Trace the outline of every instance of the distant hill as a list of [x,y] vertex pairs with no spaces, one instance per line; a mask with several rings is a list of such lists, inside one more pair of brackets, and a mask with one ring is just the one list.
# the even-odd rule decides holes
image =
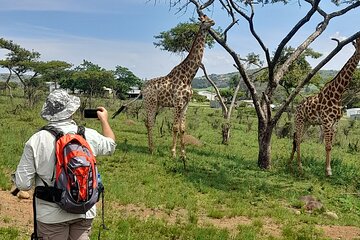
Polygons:
[[[229,87],[229,83],[231,78],[236,75],[240,75],[239,74],[238,72],[230,72],[232,73],[220,74],[210,74],[209,76],[215,83],[219,88],[224,88]],[[196,77],[192,82],[192,87],[197,89],[201,89],[210,87],[211,86],[204,76],[200,77]],[[324,82],[328,81],[337,74],[338,71],[334,70],[320,70],[319,72]],[[8,74],[4,73],[0,73],[0,82],[6,81]],[[13,74],[10,81],[12,82],[16,82],[20,83],[20,82],[16,75]],[[243,85],[242,87],[243,89],[247,86]]]
[[[0,73],[0,82],[5,82],[7,79],[9,74],[4,73]],[[12,82],[16,82],[20,83],[20,81],[16,75],[14,74],[12,74],[11,79],[10,81]]]
[[[231,72],[233,73],[219,74],[213,74],[209,75],[209,76],[219,88],[224,88],[229,87],[229,83],[231,78],[236,75],[240,75],[239,74],[238,72]],[[207,88],[211,86],[204,76],[200,77],[196,77],[192,82],[192,87],[198,89]],[[337,74],[338,70],[320,70],[319,73],[322,78],[324,82],[328,81]]]

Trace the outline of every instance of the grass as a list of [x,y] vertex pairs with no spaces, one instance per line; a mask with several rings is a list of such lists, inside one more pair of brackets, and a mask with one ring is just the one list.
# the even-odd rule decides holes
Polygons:
[[[155,151],[153,155],[148,154],[146,130],[142,119],[137,120],[125,114],[109,120],[117,137],[117,150],[113,156],[98,157],[99,167],[106,190],[105,220],[109,230],[102,231],[103,239],[267,239],[326,239],[323,233],[316,228],[318,224],[360,226],[359,216],[360,212],[359,192],[360,184],[360,168],[357,162],[359,151],[348,151],[347,144],[360,134],[360,126],[354,123],[346,138],[341,134],[337,135],[332,153],[333,178],[325,178],[325,154],[324,145],[317,142],[316,134],[307,136],[302,146],[302,154],[304,174],[290,173],[287,163],[292,145],[292,139],[272,137],[272,168],[268,171],[262,171],[257,166],[257,125],[252,113],[248,111],[239,122],[234,115],[230,145],[221,145],[221,115],[219,111],[202,106],[194,106],[189,108],[187,116],[187,132],[201,141],[203,146],[187,145],[187,167],[185,171],[181,160],[170,158],[171,135],[170,127],[165,127],[161,137],[160,126],[163,119],[164,126],[171,126],[171,111],[163,111],[158,117],[154,131]],[[40,102],[34,109],[20,108],[15,112],[16,106],[24,104],[22,98],[17,98],[11,104],[6,96],[0,96],[0,164],[0,188],[9,190],[11,186],[9,174],[15,170],[22,153],[23,144],[35,131],[46,123],[38,116],[41,106]],[[310,214],[304,212],[298,216],[290,209],[300,209],[299,196],[312,195],[321,200],[326,210],[335,212],[340,219],[331,219],[319,213]],[[234,231],[210,225],[201,224],[204,219],[218,219],[235,217],[242,216],[251,220],[252,224],[239,224]],[[270,236],[265,230],[264,224],[260,219],[269,218],[279,225],[280,236]],[[74,119],[80,124],[100,130],[99,122],[92,119],[82,119],[77,114]],[[116,110],[119,104],[110,100],[98,99],[97,104],[107,106],[110,114]],[[91,239],[96,239],[101,217],[96,217]],[[168,217],[143,216],[145,210],[160,213]],[[0,229],[0,236],[14,234],[12,230]],[[350,124],[345,120],[340,123],[340,132]],[[174,213],[182,213],[173,222],[169,220]],[[129,210],[130,205],[136,209]],[[18,234],[11,239],[17,239]],[[128,119],[132,120],[130,125]]]

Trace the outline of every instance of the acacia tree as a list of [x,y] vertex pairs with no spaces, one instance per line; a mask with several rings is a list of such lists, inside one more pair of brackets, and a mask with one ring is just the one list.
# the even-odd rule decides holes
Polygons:
[[96,94],[102,93],[104,86],[113,86],[114,82],[114,76],[113,72],[105,69],[87,60],[83,60],[83,63],[76,67],[75,68],[71,75],[71,79],[69,80],[63,81],[61,85],[67,86],[71,86],[73,90],[77,89],[87,94],[89,99],[90,107],[92,103],[92,97]]
[[131,87],[137,86],[141,87],[142,83],[141,79],[137,77],[134,73],[129,70],[128,68],[120,66],[116,66],[114,73],[115,80],[114,85],[114,90],[116,91],[116,95],[121,99],[125,99],[125,94],[126,96],[127,91],[129,91]]
[[[10,51],[6,54],[6,58],[0,62],[0,66],[8,69],[10,73],[14,73],[18,78],[22,84],[24,88],[24,94],[29,97],[32,94],[29,95],[30,90],[31,86],[31,81],[37,77],[38,73],[33,71],[36,66],[35,61],[39,59],[40,53],[34,51],[30,51],[24,48],[20,47],[20,45],[16,44],[12,41],[1,38],[0,41],[0,48]],[[6,86],[8,87],[9,91],[11,91],[10,85],[8,84],[9,80],[10,82],[11,74],[10,75],[6,82],[7,82]],[[25,76],[30,73],[32,75]]]
[[[281,98],[274,96],[276,98],[276,102],[282,102],[284,99],[284,94],[286,99],[286,97],[290,96],[292,90],[296,87],[298,82],[302,80],[312,69],[310,63],[305,59],[309,57],[315,59],[316,59],[322,56],[322,54],[317,52],[310,48],[308,48],[294,61],[291,63],[287,72],[279,82],[279,86],[281,86],[285,93],[278,94]],[[293,47],[285,47],[282,52],[277,65],[283,65],[295,50]],[[256,78],[256,79],[265,83],[268,79],[268,74],[269,74],[267,69],[263,70]],[[307,85],[312,84],[316,86],[319,86],[321,78],[318,72],[311,80]],[[292,101],[290,105],[290,109],[287,111],[288,115],[288,121],[290,122],[292,119],[292,114],[294,111],[294,101]]]
[[41,71],[41,76],[44,81],[50,81],[55,83],[55,88],[57,88],[58,84],[61,80],[69,78],[71,73],[70,69],[72,65],[72,64],[62,61],[54,60],[52,61],[47,62],[42,66],[43,68]]
[[[303,78],[298,82],[296,87],[292,90],[290,95],[286,98],[276,112],[272,113],[270,105],[272,101],[280,81],[289,70],[290,65],[323,33],[333,19],[343,15],[360,6],[360,1],[355,0],[345,1],[346,6],[338,11],[327,13],[320,5],[321,0],[312,0],[296,1],[299,3],[306,3],[309,8],[308,12],[303,16],[278,44],[273,55],[257,31],[254,20],[256,16],[255,12],[257,3],[264,5],[277,2],[288,3],[289,0],[216,0],[209,0],[205,1],[195,0],[170,0],[170,6],[179,8],[179,11],[184,11],[194,6],[198,15],[203,15],[205,11],[212,11],[215,1],[220,3],[225,14],[229,15],[229,22],[222,34],[217,34],[217,32],[211,29],[209,31],[211,35],[229,54],[234,59],[234,64],[244,81],[251,95],[255,108],[258,120],[258,166],[262,169],[269,169],[271,166],[271,140],[273,129],[284,111],[298,94],[305,84],[307,84],[317,72],[321,68],[341,50],[346,45],[360,36],[360,32],[356,32],[345,40],[339,41],[337,46],[316,66]],[[267,82],[265,90],[259,93],[254,83],[254,79],[250,77],[244,66],[244,63],[240,54],[229,45],[228,36],[229,31],[237,31],[238,23],[239,19],[243,19],[248,25],[248,29],[265,56],[265,62],[268,73]],[[302,41],[284,63],[279,64],[281,54],[287,45],[305,24],[319,17],[321,18],[321,22],[319,22],[313,32],[303,38]],[[333,0],[332,2],[340,6],[342,1]]]

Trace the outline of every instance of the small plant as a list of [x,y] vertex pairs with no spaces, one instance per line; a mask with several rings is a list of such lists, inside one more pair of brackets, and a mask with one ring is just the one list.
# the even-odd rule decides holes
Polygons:
[[325,240],[325,238],[323,238],[323,231],[317,228],[313,225],[312,224],[308,224],[304,226],[302,225],[286,225],[283,229],[283,235],[285,240]]
[[8,223],[12,220],[8,217],[6,215],[3,219],[3,220],[4,223]]
[[208,217],[212,218],[219,219],[223,218],[225,216],[224,212],[218,209],[211,209],[209,213],[208,212]]
[[238,228],[239,232],[235,239],[238,240],[255,240],[259,239],[258,237],[259,229],[257,226],[245,225],[239,225]]
[[348,152],[351,153],[356,153],[360,151],[359,139],[357,139],[355,143],[351,143],[349,140],[348,148]]
[[2,240],[13,240],[18,239],[19,235],[19,231],[16,229],[8,227],[10,228],[8,228],[0,227],[0,235]]

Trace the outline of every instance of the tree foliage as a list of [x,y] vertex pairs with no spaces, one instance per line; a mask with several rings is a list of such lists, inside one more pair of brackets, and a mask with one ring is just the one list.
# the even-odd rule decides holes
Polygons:
[[[70,84],[73,88],[73,89],[77,89],[87,94],[91,97],[97,94],[101,94],[104,86],[114,86],[114,76],[112,72],[101,67],[87,60],[83,60],[83,63],[76,67],[75,68],[71,75],[71,79]],[[65,83],[69,85],[69,82]]]
[[[185,52],[189,52],[191,48],[193,42],[199,29],[199,24],[195,23],[180,23],[170,30],[161,32],[159,35],[154,36],[155,39],[158,39],[158,41],[154,43],[155,47],[159,47],[162,51],[163,50],[179,54],[183,54]],[[208,48],[212,48],[216,41],[208,34],[205,41]]]
[[129,70],[128,68],[120,66],[116,66],[116,68],[114,72],[115,78],[114,90],[116,90],[117,96],[122,99],[124,99],[126,95],[126,93],[131,89],[129,88],[134,87],[136,86],[141,87],[142,83],[141,79],[137,77],[134,73]]

